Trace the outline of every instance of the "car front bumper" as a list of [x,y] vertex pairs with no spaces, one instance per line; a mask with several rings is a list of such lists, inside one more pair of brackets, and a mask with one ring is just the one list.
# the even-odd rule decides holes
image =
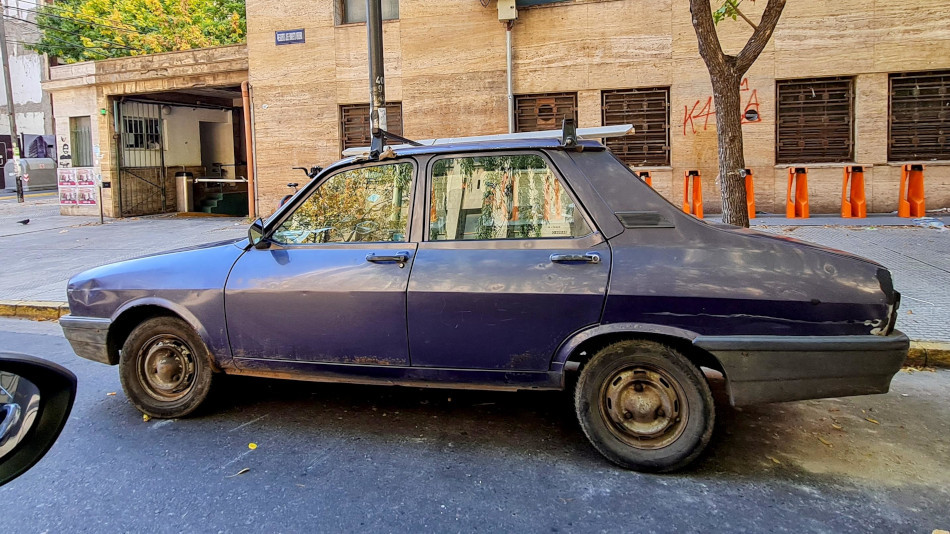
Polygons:
[[94,361],[111,365],[118,364],[117,358],[111,354],[108,345],[108,332],[112,322],[109,318],[76,317],[71,315],[62,316],[59,321],[65,336],[78,356]]
[[762,403],[884,393],[888,391],[892,377],[899,371],[906,358],[910,343],[906,335],[896,330],[885,336],[699,336],[692,342],[714,355],[722,365],[729,389],[730,401],[735,406]]

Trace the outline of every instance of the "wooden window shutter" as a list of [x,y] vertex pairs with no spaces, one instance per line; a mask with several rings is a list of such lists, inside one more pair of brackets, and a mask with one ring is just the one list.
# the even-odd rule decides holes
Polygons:
[[602,91],[602,120],[604,125],[633,124],[635,131],[634,135],[606,139],[606,146],[624,163],[634,166],[670,166],[670,125],[669,88],[649,88]]
[[939,72],[891,74],[890,79],[889,101],[890,105],[888,139],[888,161],[950,160],[950,71]]
[[853,160],[853,109],[854,95],[852,78],[815,78],[817,79],[777,80],[776,159],[778,164],[793,163],[849,162]]
[[515,95],[515,116],[516,132],[525,132],[561,129],[563,119],[572,119],[577,123],[577,93],[550,93],[549,94]]
[[[370,104],[340,105],[341,129],[341,151],[355,147],[365,147],[371,145],[371,137],[369,117]],[[402,111],[400,102],[390,102],[386,104],[388,132],[403,136]]]

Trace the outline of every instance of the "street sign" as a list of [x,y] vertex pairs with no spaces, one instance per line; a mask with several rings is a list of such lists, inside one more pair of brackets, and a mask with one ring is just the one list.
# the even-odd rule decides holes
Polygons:
[[305,43],[305,29],[296,29],[294,30],[284,30],[275,32],[275,41],[276,45],[300,44]]

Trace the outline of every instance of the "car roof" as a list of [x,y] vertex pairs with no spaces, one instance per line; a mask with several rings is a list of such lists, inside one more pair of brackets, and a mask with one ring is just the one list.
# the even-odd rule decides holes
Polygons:
[[[451,143],[422,146],[413,146],[399,145],[392,150],[396,157],[430,155],[468,152],[530,150],[564,150],[560,138],[550,137],[515,139],[505,139],[486,141],[461,141],[457,143]],[[595,140],[582,139],[577,141],[577,146],[587,150],[605,150],[604,145]],[[346,157],[327,168],[329,169],[356,162],[368,161],[367,155]],[[574,146],[570,150],[577,150]],[[379,160],[384,161],[386,157]]]

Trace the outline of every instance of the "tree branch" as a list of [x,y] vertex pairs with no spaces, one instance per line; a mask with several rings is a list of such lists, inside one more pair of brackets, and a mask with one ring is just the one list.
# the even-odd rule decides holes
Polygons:
[[753,21],[748,18],[743,12],[741,12],[738,6],[738,3],[733,0],[726,0],[731,6],[733,10],[755,30],[758,29],[757,25],[753,23]]
[[[713,18],[709,0],[690,0],[691,21],[695,31],[700,55],[711,72],[716,71],[719,75],[727,68],[726,61],[718,36]],[[780,0],[783,4],[785,0]]]
[[[735,67],[737,76],[742,77],[764,49],[770,39],[785,6],[786,0],[768,0],[767,4],[759,24],[741,52],[736,56]],[[691,4],[697,3],[697,0],[691,0]]]

